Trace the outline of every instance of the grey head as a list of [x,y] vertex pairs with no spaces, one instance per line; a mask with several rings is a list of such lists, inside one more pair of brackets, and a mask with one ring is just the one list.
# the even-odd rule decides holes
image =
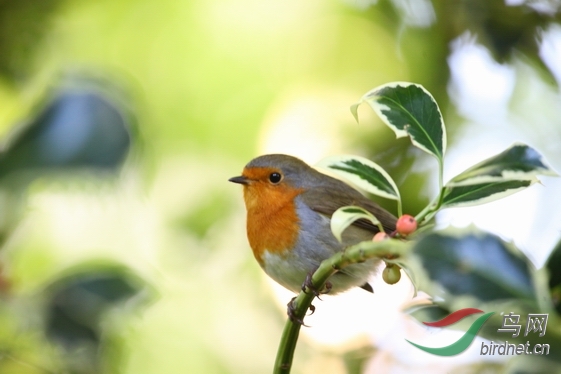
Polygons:
[[246,185],[257,176],[262,177],[265,172],[271,183],[275,184],[281,181],[286,184],[292,187],[297,188],[313,186],[318,182],[318,178],[325,177],[303,161],[295,157],[283,154],[269,154],[257,157],[250,161],[245,167],[242,176],[230,178],[229,181]]

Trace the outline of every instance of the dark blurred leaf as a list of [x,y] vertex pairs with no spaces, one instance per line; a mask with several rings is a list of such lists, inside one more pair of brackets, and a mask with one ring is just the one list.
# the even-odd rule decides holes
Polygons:
[[430,234],[420,240],[414,247],[414,253],[420,257],[422,264],[430,279],[443,287],[453,296],[471,295],[483,301],[493,301],[511,299],[517,299],[534,300],[535,294],[532,279],[530,262],[521,254],[515,254],[512,248],[496,236],[486,233],[476,233],[471,230],[460,233],[448,234],[443,232]]
[[548,283],[554,306],[557,312],[561,315],[561,240],[553,250],[548,259],[546,263],[546,268],[549,274],[549,283]]
[[87,343],[92,347],[97,348],[101,338],[101,325],[103,314],[113,307],[139,293],[144,288],[140,280],[125,269],[117,267],[84,270],[63,278],[49,287],[48,295],[47,320],[46,333],[49,338],[57,342],[68,349],[75,349],[78,345]]
[[450,314],[450,311],[438,305],[434,304],[433,305],[414,307],[406,311],[410,315],[414,317],[417,320],[421,322],[436,321],[440,320]]
[[23,128],[8,145],[6,150],[0,155],[0,176],[19,170],[46,171],[80,167],[114,169],[120,166],[131,146],[130,119],[116,102],[93,90],[68,89],[59,94],[27,125]]
[[93,326],[89,323],[84,323],[68,313],[65,309],[57,305],[53,305],[51,308],[47,329],[47,335],[53,340],[60,343],[68,349],[78,346],[83,346],[85,345],[97,348],[100,338],[100,333],[98,330],[98,326]]
[[[458,37],[468,35],[475,38],[478,44],[485,46],[497,62],[502,63],[509,62],[513,57],[523,55],[525,61],[530,61],[546,75],[545,81],[555,84],[555,75],[540,57],[541,33],[554,25],[560,25],[561,15],[561,2],[557,0],[508,2],[503,0],[473,0],[465,1],[431,0],[432,6],[436,14],[436,22],[431,28],[434,32],[431,37],[426,39],[428,45],[448,45]],[[426,16],[425,12],[415,12],[403,1],[378,1],[374,8],[380,13],[386,14],[390,25],[414,24],[416,22],[407,22],[407,18],[416,17],[418,20]],[[446,54],[433,54],[437,57],[431,61],[431,79],[438,77],[446,77],[447,71],[443,71],[442,67],[446,65]],[[438,97],[441,108],[445,108],[444,102],[435,87],[430,87],[432,94]],[[418,74],[419,69],[415,60],[411,62]],[[380,23],[374,11],[370,18]],[[417,28],[412,32],[421,34],[426,31]],[[395,33],[401,33],[401,28],[395,27]],[[440,87],[445,91],[446,83]]]
[[[508,5],[504,0],[470,0],[455,3],[456,13],[441,14],[450,22],[454,22],[458,35],[468,30],[478,35],[478,39],[487,46],[498,62],[503,62],[510,57],[515,50],[526,52],[537,55],[538,49],[537,33],[548,25],[554,19],[551,15],[544,12],[536,11],[540,7],[533,8],[536,2],[528,1],[516,6]],[[461,17],[450,18],[450,14],[461,14]],[[555,7],[554,2],[550,4]]]

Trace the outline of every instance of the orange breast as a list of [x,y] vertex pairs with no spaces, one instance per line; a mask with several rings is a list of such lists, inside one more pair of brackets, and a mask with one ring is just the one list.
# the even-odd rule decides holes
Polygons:
[[291,188],[285,185],[273,186],[264,185],[258,182],[254,185],[244,187],[244,198],[247,210],[247,233],[249,242],[256,259],[263,265],[263,254],[266,250],[272,253],[281,254],[292,248],[298,239],[299,223],[294,198],[303,190]]

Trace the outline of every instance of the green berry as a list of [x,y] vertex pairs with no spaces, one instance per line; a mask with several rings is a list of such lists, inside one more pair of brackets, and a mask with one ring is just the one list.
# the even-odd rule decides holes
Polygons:
[[398,283],[401,277],[401,271],[400,273],[401,268],[397,265],[393,264],[386,264],[386,266],[384,270],[383,269],[382,277],[384,281],[388,284],[392,285]]

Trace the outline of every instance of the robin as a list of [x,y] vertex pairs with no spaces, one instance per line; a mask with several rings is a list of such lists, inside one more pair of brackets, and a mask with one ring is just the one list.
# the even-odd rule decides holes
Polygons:
[[[247,236],[254,255],[263,270],[273,279],[286,288],[297,293],[302,287],[303,281],[318,268],[322,261],[349,246],[372,238],[379,230],[377,226],[365,220],[358,220],[344,232],[341,244],[333,235],[330,228],[330,218],[338,208],[350,205],[357,205],[373,213],[381,222],[387,233],[395,231],[396,218],[353,188],[341,181],[321,173],[295,157],[281,154],[271,154],[255,158],[246,165],[241,175],[228,180],[243,185],[244,198],[247,211]],[[353,287],[360,287],[372,293],[372,288],[366,281],[376,268],[375,259],[348,266],[331,277],[329,292],[333,294],[348,290]]]

